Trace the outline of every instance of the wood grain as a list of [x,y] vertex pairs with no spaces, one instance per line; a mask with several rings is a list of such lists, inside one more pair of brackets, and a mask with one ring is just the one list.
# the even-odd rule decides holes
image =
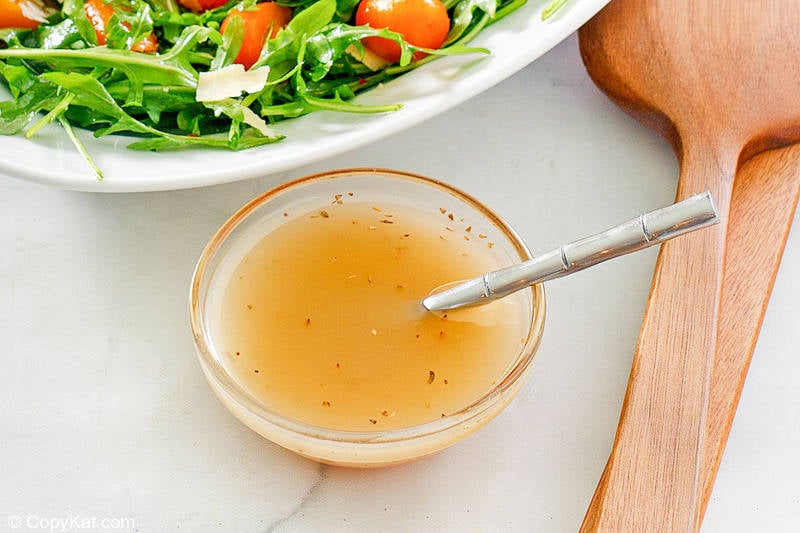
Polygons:
[[614,0],[580,31],[581,53],[588,71],[599,87],[624,109],[665,136],[673,146],[681,162],[676,198],[708,188],[718,202],[722,224],[717,228],[671,242],[661,248],[612,451],[582,526],[582,531],[682,531],[698,529],[701,522],[703,493],[700,486],[712,364],[717,347],[727,228],[736,169],[759,152],[800,139],[800,108],[795,89],[800,83],[800,71],[795,62],[800,46],[793,35],[800,22],[800,5],[790,0],[775,0],[765,3],[683,0]]
[[736,410],[791,225],[800,193],[800,145],[793,145],[786,148],[773,150],[759,154],[745,164],[736,175],[728,224],[723,287],[720,305],[717,348],[711,376],[710,393],[700,479],[702,486],[698,507],[701,520],[708,503]]

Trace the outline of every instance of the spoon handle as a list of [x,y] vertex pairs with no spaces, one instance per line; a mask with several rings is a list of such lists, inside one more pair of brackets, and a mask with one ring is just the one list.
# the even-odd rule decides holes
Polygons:
[[706,191],[669,206],[646,213],[599,233],[565,244],[558,248],[539,255],[533,259],[482,275],[443,291],[434,293],[423,300],[423,305],[430,311],[450,309],[489,302],[537,283],[561,277],[584,269],[613,258],[647,248],[692,231],[717,223],[719,218],[710,192]]
[[748,370],[755,345],[800,195],[800,143],[789,147],[760,154],[743,165],[736,174],[727,229],[724,277],[720,305],[716,352],[711,373],[709,403],[700,476],[702,488],[699,494],[698,513],[702,516],[705,512]]

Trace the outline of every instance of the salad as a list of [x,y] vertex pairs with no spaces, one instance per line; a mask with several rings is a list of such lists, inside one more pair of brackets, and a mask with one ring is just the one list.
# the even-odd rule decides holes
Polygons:
[[[384,113],[398,109],[400,104],[360,105],[350,101],[357,94],[441,56],[457,54],[486,54],[487,50],[466,45],[478,32],[522,6],[526,0],[277,0],[260,3],[254,0],[67,0],[52,4],[47,0],[0,0],[0,80],[6,85],[13,100],[0,101],[0,134],[33,136],[46,124],[59,123],[100,180],[103,174],[75,134],[74,127],[90,129],[96,137],[120,133],[134,137],[128,149],[157,151],[201,147],[239,150],[279,141],[282,137],[270,129],[272,123],[320,110],[356,113]],[[555,0],[543,11],[543,18],[551,16],[566,0]]]

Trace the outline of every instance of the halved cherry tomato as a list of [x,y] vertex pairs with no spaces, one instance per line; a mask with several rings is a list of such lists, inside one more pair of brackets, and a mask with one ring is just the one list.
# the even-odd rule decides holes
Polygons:
[[[84,10],[95,31],[98,44],[103,46],[106,42],[106,37],[105,28],[114,13],[114,9],[112,5],[104,2],[103,0],[84,0]],[[133,52],[154,53],[158,50],[158,42],[155,34],[151,34],[130,46]]]
[[221,24],[221,33],[224,33],[231,19],[235,17],[240,17],[244,24],[244,34],[241,48],[234,62],[243,65],[247,70],[257,61],[266,40],[274,38],[278,31],[286,26],[291,19],[292,12],[290,8],[270,2],[258,3],[255,10],[232,10]]
[[219,7],[225,4],[228,0],[178,0],[182,6],[195,12],[199,13]]
[[0,28],[22,28],[33,29],[37,27],[40,22],[28,18],[24,15],[18,3],[14,0],[0,0]]
[[[450,20],[445,5],[439,0],[361,0],[356,13],[356,25],[368,25],[376,29],[387,29],[402,34],[406,42],[415,46],[433,49],[439,49],[444,42],[450,27]],[[401,55],[401,48],[392,40],[380,37],[369,37],[362,40],[364,46],[379,56],[391,62],[397,62]],[[426,54],[417,51],[414,56],[417,60]]]

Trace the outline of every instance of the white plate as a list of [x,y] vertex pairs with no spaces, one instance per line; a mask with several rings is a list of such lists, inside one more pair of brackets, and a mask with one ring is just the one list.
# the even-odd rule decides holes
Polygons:
[[[364,103],[403,103],[403,109],[391,113],[372,115],[320,112],[280,123],[275,129],[287,137],[281,142],[240,152],[200,149],[157,153],[133,151],[124,148],[132,139],[122,136],[111,136],[95,139],[87,132],[78,132],[88,150],[105,175],[104,182],[97,181],[58,125],[45,127],[31,141],[19,136],[12,137],[0,136],[0,175],[78,190],[102,192],[130,192],[189,188],[253,178],[311,163],[361,146],[412,126],[449,109],[507,78],[546,52],[576,30],[610,0],[570,0],[558,14],[546,22],[541,21],[541,10],[549,1],[529,0],[529,4],[482,32],[471,44],[488,48],[492,52],[490,56],[466,56],[441,58],[359,96],[356,101]],[[9,93],[0,85],[0,100],[10,99]]]

